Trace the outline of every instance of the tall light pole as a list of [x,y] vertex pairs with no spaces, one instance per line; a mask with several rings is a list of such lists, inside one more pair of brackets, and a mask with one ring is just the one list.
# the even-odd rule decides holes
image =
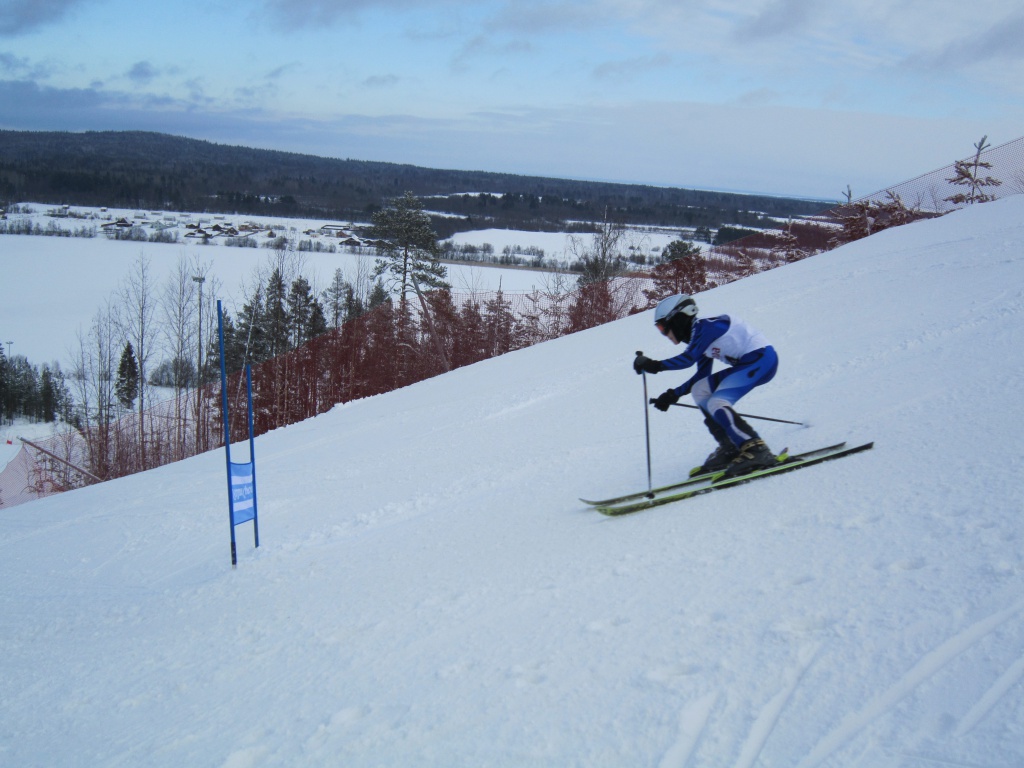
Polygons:
[[201,405],[202,401],[201,390],[203,337],[202,331],[203,285],[206,276],[200,275],[192,276],[193,281],[199,285],[199,317],[197,369],[196,396],[197,400],[196,409],[196,419],[197,425],[196,430],[197,452],[204,450],[202,436],[204,432],[202,421]]
[[11,346],[12,346],[14,342],[12,341],[7,341],[6,343],[8,347],[8,359],[10,359],[11,355]]

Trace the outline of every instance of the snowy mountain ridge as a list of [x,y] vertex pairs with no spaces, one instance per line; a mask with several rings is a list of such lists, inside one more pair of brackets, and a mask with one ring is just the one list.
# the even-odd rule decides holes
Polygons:
[[[7,765],[302,766],[836,766],[1019,765],[1024,751],[1024,493],[1018,387],[1024,376],[1024,195],[884,232],[828,253],[699,295],[701,314],[733,313],[762,329],[780,353],[779,376],[741,402],[743,412],[808,422],[807,428],[758,422],[770,447],[803,450],[842,440],[876,442],[871,452],[621,519],[606,519],[575,500],[645,487],[646,475],[641,381],[629,366],[635,349],[663,359],[677,351],[653,330],[649,313],[496,358],[381,396],[355,402],[256,440],[261,548],[253,550],[250,526],[238,527],[239,568],[230,569],[223,453],[217,452],[124,479],[16,507],[0,517],[0,763]],[[671,481],[703,458],[712,442],[694,411],[650,412],[654,483]],[[647,377],[652,397],[683,379],[666,373]]]

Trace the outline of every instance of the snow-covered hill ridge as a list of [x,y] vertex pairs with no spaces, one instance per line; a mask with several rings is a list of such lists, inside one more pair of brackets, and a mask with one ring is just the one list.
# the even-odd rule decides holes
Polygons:
[[[649,313],[494,359],[386,395],[359,401],[256,440],[262,547],[253,551],[249,526],[239,527],[240,568],[230,570],[223,454],[218,453],[16,508],[0,518],[0,765],[307,766],[830,766],[1019,765],[1024,748],[1024,493],[1018,387],[1024,379],[1024,195],[884,232],[829,253],[701,294],[702,314],[732,312],[762,328],[781,354],[779,376],[740,404],[745,412],[810,422],[810,428],[758,423],[771,447],[798,450],[841,440],[876,442],[868,453],[626,518],[606,519],[575,501],[578,495],[608,495],[646,485],[641,381],[629,367],[635,350],[666,358],[675,350],[653,330]],[[693,411],[651,412],[654,481],[672,480],[705,456],[712,442]],[[647,378],[653,395],[682,379],[667,373]]]

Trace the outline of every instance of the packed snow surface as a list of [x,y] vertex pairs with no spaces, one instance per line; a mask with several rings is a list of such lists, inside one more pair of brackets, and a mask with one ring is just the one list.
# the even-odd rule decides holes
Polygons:
[[[1024,763],[1024,447],[1019,390],[1024,377],[1024,195],[884,232],[822,255],[699,295],[702,314],[735,313],[765,331],[781,355],[778,378],[740,403],[742,412],[807,422],[807,427],[755,422],[770,446],[798,451],[843,440],[876,442],[866,453],[623,518],[605,518],[576,500],[647,487],[642,382],[629,365],[636,349],[662,359],[678,351],[654,331],[649,313],[487,361],[395,392],[346,405],[256,440],[261,547],[254,549],[251,523],[238,526],[239,568],[231,569],[224,456],[220,451],[135,476],[16,507],[0,516],[0,764],[14,766],[652,766],[866,766],[1019,766]],[[649,414],[654,483],[678,479],[713,447],[695,411],[678,408]],[[652,396],[683,380],[681,373],[646,377]]]

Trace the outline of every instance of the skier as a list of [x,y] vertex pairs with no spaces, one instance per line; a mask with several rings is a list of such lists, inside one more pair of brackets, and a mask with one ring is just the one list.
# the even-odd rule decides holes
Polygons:
[[[776,373],[778,361],[776,353],[761,333],[740,319],[726,315],[697,319],[698,309],[692,296],[681,294],[662,299],[654,310],[654,325],[674,344],[687,343],[686,350],[674,357],[658,362],[639,353],[632,364],[637,374],[681,370],[697,365],[696,373],[681,386],[667,390],[654,400],[654,407],[663,412],[689,392],[705,417],[704,422],[719,445],[707,458],[699,472],[725,471],[725,477],[733,477],[774,465],[777,459],[756,432],[733,408],[737,401],[753,389],[770,381]],[[725,361],[729,367],[712,374],[714,360]]]

